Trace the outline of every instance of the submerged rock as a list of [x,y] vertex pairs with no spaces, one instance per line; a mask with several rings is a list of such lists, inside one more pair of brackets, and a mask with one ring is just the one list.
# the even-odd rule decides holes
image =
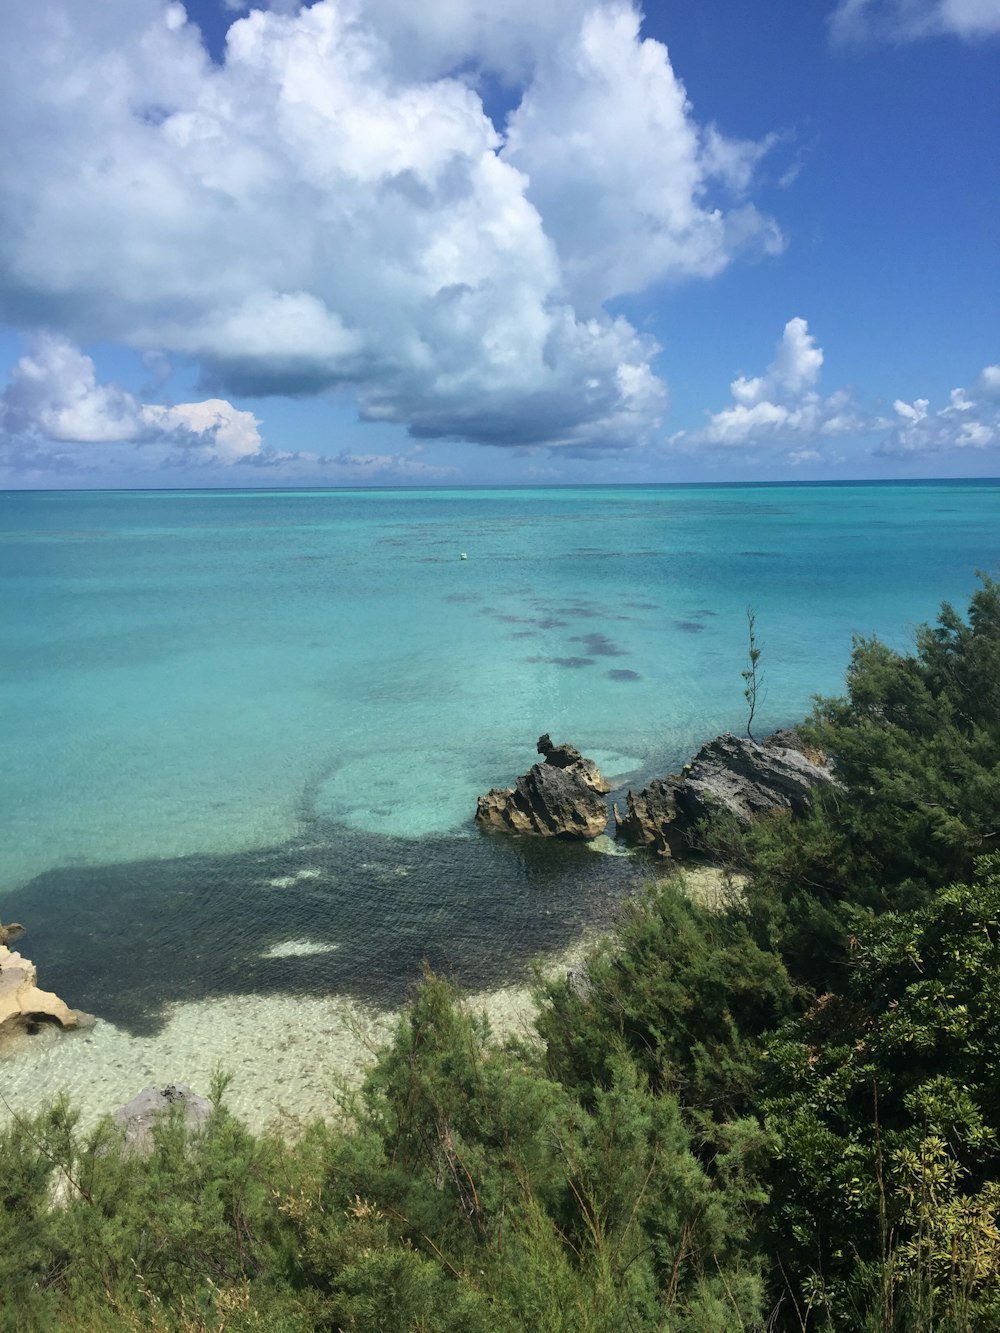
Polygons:
[[809,810],[816,788],[836,781],[822,754],[808,749],[795,732],[779,732],[762,742],[726,733],[705,744],[682,774],[655,781],[637,795],[629,791],[624,816],[615,808],[617,832],[626,840],[666,856],[681,855],[691,848],[695,825],[712,815],[727,814],[745,829],[761,817],[783,813],[800,815]]
[[38,989],[36,968],[33,963],[5,945],[0,945],[0,1043],[18,1034],[32,1033],[41,1022],[52,1022],[63,1028],[70,1029],[91,1026],[95,1021],[92,1016],[69,1008],[56,994]]
[[539,738],[537,749],[545,761],[535,765],[510,788],[495,788],[477,800],[476,822],[485,828],[506,832],[591,839],[603,833],[608,823],[608,811],[604,796],[610,789],[594,762],[584,757],[574,746],[554,746],[547,734]]
[[171,1084],[159,1089],[149,1086],[113,1114],[114,1123],[124,1129],[124,1149],[139,1156],[149,1156],[154,1146],[153,1127],[177,1107],[186,1126],[195,1131],[202,1129],[212,1113],[212,1103],[183,1084]]

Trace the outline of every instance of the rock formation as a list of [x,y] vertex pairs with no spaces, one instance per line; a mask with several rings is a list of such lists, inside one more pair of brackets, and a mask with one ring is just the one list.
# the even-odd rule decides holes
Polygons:
[[178,1108],[185,1125],[191,1130],[200,1130],[205,1125],[213,1109],[210,1101],[181,1084],[171,1084],[159,1089],[151,1086],[146,1088],[113,1114],[114,1123],[124,1130],[124,1151],[140,1156],[148,1156],[154,1147],[153,1128],[156,1123],[169,1115],[173,1108]]
[[616,803],[614,809],[617,836],[634,845],[648,848],[663,856],[680,856],[687,847],[687,842],[679,815],[677,796],[684,779],[671,775],[664,779],[655,779],[638,794],[629,789],[626,798],[626,809],[623,816]]
[[605,794],[611,790],[610,786],[603,777],[596,763],[582,755],[576,747],[566,744],[557,746],[553,745],[547,732],[537,740],[536,751],[543,756],[545,763],[561,769],[570,769],[597,793]]
[[5,946],[11,941],[19,939],[25,932],[25,928],[19,923],[9,923],[5,925],[0,921],[0,946]]
[[779,813],[803,814],[809,807],[817,787],[836,781],[823,755],[808,749],[794,732],[780,732],[762,742],[727,734],[708,742],[681,774],[655,780],[639,793],[628,792],[624,815],[615,809],[617,831],[623,839],[665,855],[680,855],[689,849],[696,824],[714,814],[727,814],[745,828],[763,816]]
[[90,1015],[71,1009],[56,995],[38,989],[36,969],[30,960],[0,944],[0,1042],[19,1033],[32,1032],[40,1022],[51,1021],[67,1029],[90,1026],[95,1021]]
[[476,822],[485,828],[505,832],[590,839],[603,833],[609,820],[604,794],[610,790],[596,764],[570,745],[554,746],[547,734],[539,738],[537,750],[545,759],[518,778],[514,787],[493,789],[477,801]]

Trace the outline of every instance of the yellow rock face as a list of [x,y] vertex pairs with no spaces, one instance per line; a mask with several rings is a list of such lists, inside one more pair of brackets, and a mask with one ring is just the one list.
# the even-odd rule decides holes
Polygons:
[[53,1020],[65,1029],[89,1025],[92,1021],[89,1016],[69,1008],[57,995],[38,989],[36,970],[33,963],[5,946],[0,946],[0,1041],[28,1028],[39,1020]]

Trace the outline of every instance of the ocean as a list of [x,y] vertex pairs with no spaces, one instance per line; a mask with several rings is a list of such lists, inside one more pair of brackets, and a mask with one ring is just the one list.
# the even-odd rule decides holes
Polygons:
[[764,685],[754,733],[795,722],[816,695],[840,692],[853,636],[876,635],[902,649],[945,598],[964,608],[980,570],[1000,567],[1000,481],[887,484],[601,487],[503,490],[26,492],[0,494],[0,592],[2,607],[0,918],[28,926],[22,949],[39,967],[41,984],[102,1020],[90,1034],[34,1041],[3,1059],[0,1081],[23,1109],[65,1082],[81,1096],[94,1086],[94,1106],[160,1076],[181,1080],[216,1063],[245,1064],[240,1106],[305,1114],[318,1108],[352,1038],[404,1001],[425,963],[485,995],[518,986],[533,955],[559,953],[613,920],[621,900],[650,876],[650,865],[603,842],[598,848],[480,836],[472,822],[478,794],[527,770],[541,732],[580,747],[622,789],[675,769],[713,734],[746,727],[747,608],[754,612]]

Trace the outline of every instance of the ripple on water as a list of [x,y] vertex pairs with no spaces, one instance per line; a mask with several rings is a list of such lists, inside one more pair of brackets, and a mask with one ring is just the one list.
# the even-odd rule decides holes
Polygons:
[[[425,963],[477,990],[516,982],[530,957],[562,949],[586,927],[611,921],[621,898],[645,878],[642,864],[626,857],[594,856],[583,844],[483,836],[411,838],[382,837],[315,822],[306,839],[251,852],[54,868],[4,898],[5,915],[28,925],[30,950],[46,988],[136,1036],[150,1036],[166,1025],[170,1005],[200,1000],[261,996],[343,996],[364,1007],[393,1008],[405,999]],[[635,764],[629,756],[599,755],[612,780]]]

